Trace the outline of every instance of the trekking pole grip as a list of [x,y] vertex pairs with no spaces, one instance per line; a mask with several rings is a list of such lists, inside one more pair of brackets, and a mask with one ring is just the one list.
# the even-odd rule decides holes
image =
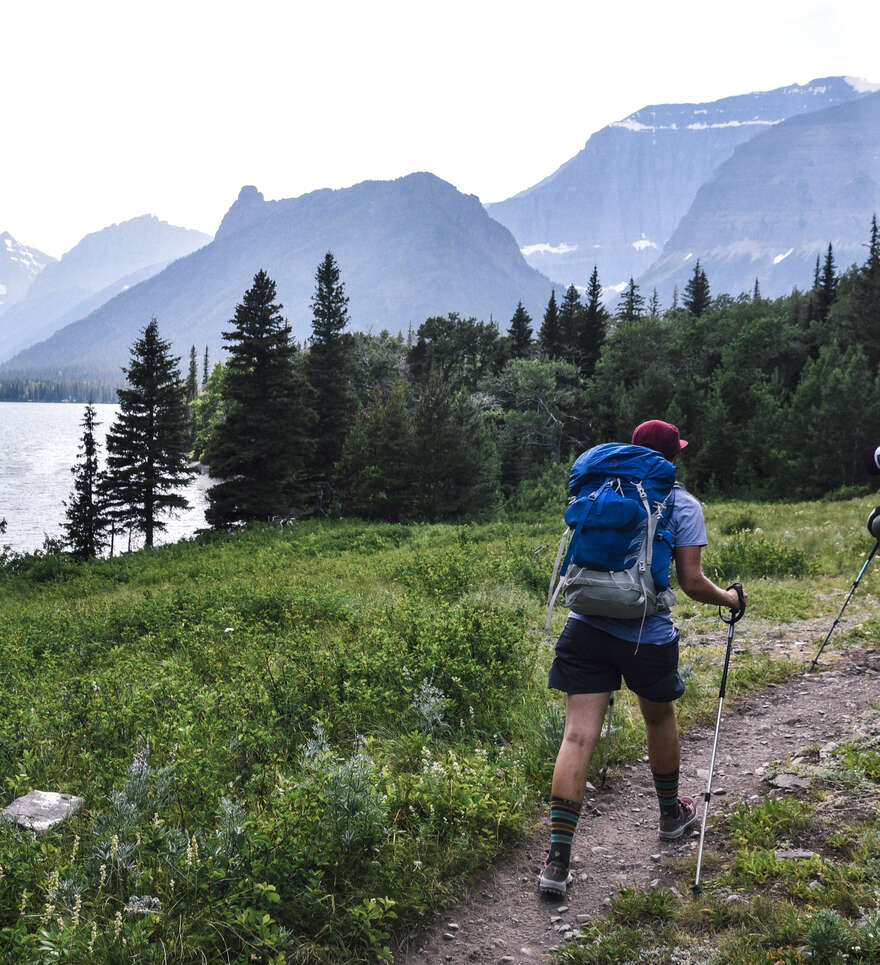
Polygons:
[[734,623],[739,621],[743,616],[746,609],[746,605],[743,587],[741,582],[735,582],[726,589],[731,590],[735,590],[737,594],[739,603],[738,608],[730,608],[730,618],[725,618],[721,613],[721,609],[719,606],[719,615],[724,623]]

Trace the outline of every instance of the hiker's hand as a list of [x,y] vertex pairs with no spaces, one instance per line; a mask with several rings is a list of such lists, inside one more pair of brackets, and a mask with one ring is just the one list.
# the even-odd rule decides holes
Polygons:
[[[729,599],[728,607],[734,612],[744,611],[747,603],[747,595],[741,584],[734,584],[733,587],[726,591]],[[738,586],[739,592],[737,590]]]

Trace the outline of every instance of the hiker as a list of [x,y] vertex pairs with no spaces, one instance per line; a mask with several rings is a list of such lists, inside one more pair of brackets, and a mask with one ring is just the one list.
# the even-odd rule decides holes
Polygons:
[[[540,892],[552,896],[563,896],[571,879],[569,868],[573,838],[585,791],[589,762],[600,737],[603,721],[613,692],[621,688],[621,677],[637,696],[646,727],[649,758],[660,810],[659,837],[663,840],[679,840],[697,820],[695,800],[679,796],[680,747],[674,703],[686,690],[678,671],[679,634],[666,607],[641,619],[621,619],[570,614],[557,642],[548,685],[567,694],[564,734],[554,769],[550,806],[551,836],[548,856],[539,880]],[[668,522],[679,587],[694,601],[738,611],[741,603],[736,591],[719,588],[702,572],[701,553],[708,540],[700,502],[676,483]],[[657,419],[641,423],[633,432],[632,443],[658,452],[672,463],[687,445],[676,426]]]

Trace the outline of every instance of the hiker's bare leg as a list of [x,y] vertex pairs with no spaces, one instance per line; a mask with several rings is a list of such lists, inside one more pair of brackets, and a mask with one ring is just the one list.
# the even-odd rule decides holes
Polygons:
[[608,692],[595,694],[570,694],[567,699],[564,734],[555,765],[552,786],[552,795],[573,802],[580,802],[584,795],[589,763],[599,739],[610,696]]
[[669,774],[678,770],[680,765],[680,746],[674,702],[653,702],[639,696],[639,703],[646,727],[648,754],[652,771],[659,774]]

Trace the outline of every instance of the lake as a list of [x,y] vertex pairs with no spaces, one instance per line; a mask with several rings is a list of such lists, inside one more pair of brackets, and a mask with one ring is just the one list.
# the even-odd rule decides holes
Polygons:
[[[63,501],[70,499],[73,486],[72,468],[76,462],[82,433],[81,426],[85,405],[78,403],[0,403],[0,517],[7,520],[7,532],[0,537],[0,544],[9,545],[18,552],[29,552],[41,547],[45,536],[60,537],[65,516]],[[207,475],[201,474],[183,491],[190,503],[190,509],[173,517],[165,517],[167,530],[156,535],[156,544],[174,542],[205,526],[206,491],[210,483]],[[96,432],[102,458],[105,454],[104,439],[119,407],[114,404],[95,404],[99,425]]]

